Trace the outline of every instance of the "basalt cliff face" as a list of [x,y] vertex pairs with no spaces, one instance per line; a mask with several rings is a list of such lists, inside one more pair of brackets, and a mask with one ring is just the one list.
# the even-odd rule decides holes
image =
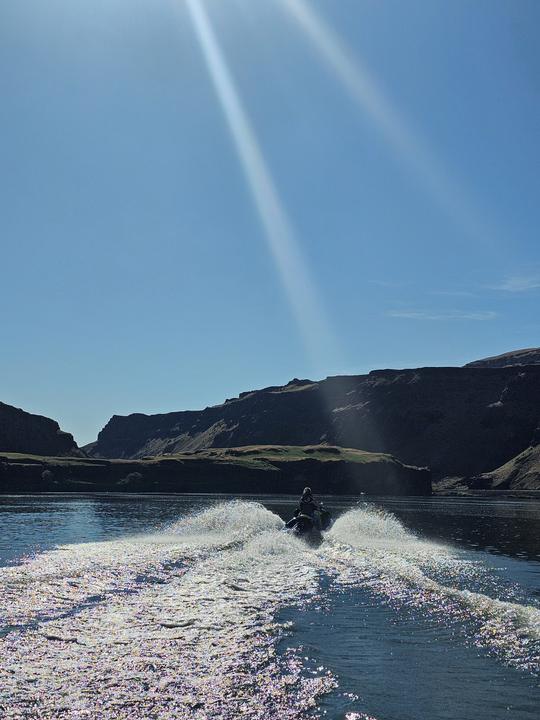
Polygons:
[[187,411],[156,415],[114,416],[100,433],[97,442],[86,448],[90,456],[106,458],[139,458],[216,447],[233,447],[251,445],[314,445],[322,443],[391,454],[403,462],[417,466],[429,466],[436,478],[447,476],[472,476],[493,470],[519,454],[534,442],[540,421],[540,365],[499,367],[425,368],[406,370],[379,370],[363,376],[332,377],[320,382],[293,380],[288,385],[244,393],[240,397],[201,411]]
[[29,413],[20,409],[0,402],[0,451],[27,453],[41,455],[78,455],[82,454],[78,448],[71,434],[61,431],[57,422],[49,418]]

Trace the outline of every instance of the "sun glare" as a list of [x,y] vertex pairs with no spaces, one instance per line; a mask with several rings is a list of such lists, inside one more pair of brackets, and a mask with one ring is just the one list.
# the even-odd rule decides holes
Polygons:
[[416,176],[438,205],[470,238],[478,241],[494,239],[493,228],[487,228],[484,218],[480,217],[460,188],[458,183],[452,179],[425,143],[410,127],[381,89],[369,71],[356,55],[351,52],[344,42],[334,31],[305,0],[280,0],[283,6],[316,48],[318,56],[326,62],[339,82],[362,112],[370,118],[377,131],[383,135],[390,147],[396,151],[397,155]]
[[321,357],[328,359],[335,347],[335,341],[323,307],[309,274],[306,263],[264,158],[256,136],[238,93],[233,79],[217,40],[202,2],[198,0],[186,0],[186,4],[216,92],[265,233],[269,248],[276,265],[291,306],[311,359],[318,363]]

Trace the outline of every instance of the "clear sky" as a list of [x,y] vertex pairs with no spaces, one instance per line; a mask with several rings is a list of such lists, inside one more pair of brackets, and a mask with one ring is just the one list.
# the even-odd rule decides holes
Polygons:
[[82,443],[91,441],[112,414],[170,411],[212,405],[248,389],[287,382],[291,378],[365,372],[372,368],[459,364],[487,355],[540,344],[539,174],[540,170],[540,3],[535,0],[51,0],[2,0],[0,7],[0,137],[1,317],[0,400],[56,419]]

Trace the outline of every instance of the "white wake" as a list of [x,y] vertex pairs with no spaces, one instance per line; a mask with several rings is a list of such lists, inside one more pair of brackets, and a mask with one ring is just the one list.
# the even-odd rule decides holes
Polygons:
[[365,507],[356,508],[339,517],[317,550],[283,531],[283,521],[258,503],[235,502],[219,505],[180,519],[162,531],[116,541],[62,546],[17,566],[0,569],[0,709],[8,719],[31,717],[104,720],[136,720],[146,718],[209,720],[244,717],[263,720],[301,717],[315,708],[319,697],[336,686],[336,680],[322,668],[308,677],[297,653],[277,653],[277,644],[286,628],[276,620],[282,607],[312,602],[322,595],[321,575],[338,587],[360,588],[399,611],[428,613],[442,624],[456,623],[464,636],[523,670],[539,671],[540,611],[535,607],[504,601],[470,589],[489,575],[483,564],[468,561],[453,549],[418,538],[390,514]]

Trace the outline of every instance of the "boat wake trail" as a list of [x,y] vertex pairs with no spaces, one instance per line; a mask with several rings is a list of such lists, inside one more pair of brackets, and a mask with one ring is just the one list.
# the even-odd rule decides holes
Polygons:
[[409,531],[391,514],[368,507],[351,510],[338,518],[321,548],[321,554],[338,584],[361,586],[399,611],[430,613],[437,620],[446,626],[453,624],[466,639],[496,655],[509,664],[527,672],[538,674],[540,670],[540,608],[499,599],[505,591],[482,563],[464,559],[457,550],[418,538]]
[[[1,642],[0,682],[2,689],[0,704],[6,717],[85,718],[121,719],[134,718],[296,718],[313,707],[316,698],[336,685],[329,673],[306,677],[298,657],[293,653],[277,656],[275,648],[284,628],[275,621],[276,612],[285,604],[309,602],[319,594],[318,568],[312,553],[302,542],[281,531],[284,522],[257,503],[236,502],[218,506],[177,522],[162,533],[119,542],[61,548],[16,568],[7,568],[0,576],[0,604],[11,603],[9,627]],[[101,601],[88,605],[88,594],[94,585],[100,586]]]
[[466,636],[519,668],[536,673],[539,666],[540,610],[503,599],[477,590],[491,582],[483,565],[462,559],[457,552],[415,537],[392,515],[361,507],[340,516],[317,551],[283,531],[283,521],[258,503],[235,502],[222,504],[181,519],[160,532],[115,541],[60,547],[0,572],[0,709],[7,719],[31,717],[106,720],[189,718],[194,720],[247,717],[256,720],[313,716],[318,698],[337,686],[335,678],[321,667],[309,673],[296,651],[277,652],[277,644],[288,628],[277,619],[282,608],[306,605],[322,599],[324,575],[337,587],[360,587],[397,610],[428,612],[441,623],[455,623]]

